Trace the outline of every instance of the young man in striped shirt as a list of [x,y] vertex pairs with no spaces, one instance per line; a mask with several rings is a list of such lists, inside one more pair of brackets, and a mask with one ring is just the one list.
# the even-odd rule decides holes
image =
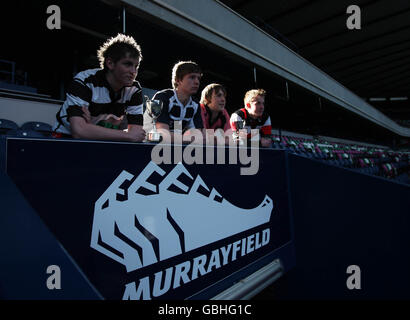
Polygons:
[[[67,92],[66,100],[56,116],[57,120],[54,129],[54,137],[71,137],[84,139],[99,140],[128,141],[137,142],[145,139],[145,132],[142,127],[143,123],[143,106],[142,89],[139,83],[135,81],[142,56],[140,47],[133,38],[119,33],[117,36],[109,39],[97,50],[101,68],[83,71],[76,75]],[[125,115],[128,122],[128,131],[119,130],[120,123]]]
[[[172,89],[167,89],[159,91],[154,95],[153,99],[162,101],[163,105],[162,111],[156,122],[156,128],[163,132],[163,141],[171,140],[175,142],[175,134],[180,133],[183,142],[190,141],[194,129],[202,130],[203,126],[199,104],[192,96],[196,94],[199,88],[202,72],[198,64],[192,61],[181,61],[174,65],[172,72]],[[152,119],[146,110],[144,117],[145,129],[152,127]]]

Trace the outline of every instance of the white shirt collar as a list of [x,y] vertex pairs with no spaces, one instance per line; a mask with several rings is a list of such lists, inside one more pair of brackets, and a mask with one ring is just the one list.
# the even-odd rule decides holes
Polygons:
[[177,93],[175,89],[173,89],[175,99],[179,105],[183,107],[184,108],[192,103],[192,96],[190,96],[188,101],[186,105],[184,106],[182,102],[180,102],[180,100],[178,98]]

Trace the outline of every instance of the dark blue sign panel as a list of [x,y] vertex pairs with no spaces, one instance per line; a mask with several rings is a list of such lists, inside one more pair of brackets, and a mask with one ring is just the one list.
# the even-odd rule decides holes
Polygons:
[[[255,175],[240,175],[241,164],[228,164],[230,148],[204,148],[203,153],[214,152],[207,159],[213,159],[222,150],[225,154],[225,164],[188,164],[183,161],[173,164],[155,164],[150,156],[154,145],[140,144],[74,141],[9,139],[7,143],[7,172],[32,206],[102,295],[108,299],[186,299],[205,292],[201,297],[206,298],[206,292],[213,286],[223,290],[233,285],[235,279],[230,276],[258,264],[259,269],[274,259],[274,253],[290,245],[292,240],[285,153],[264,150],[259,153],[259,169]],[[291,263],[286,261],[284,269],[291,267]],[[173,155],[175,156],[181,149],[175,149]]]
[[[103,298],[91,284],[75,263],[47,228],[41,219],[25,200],[15,185],[5,173],[0,171],[0,202],[1,206],[0,213],[0,300],[55,299],[62,300],[71,299],[82,300],[99,299]],[[61,281],[61,270],[65,270]]]

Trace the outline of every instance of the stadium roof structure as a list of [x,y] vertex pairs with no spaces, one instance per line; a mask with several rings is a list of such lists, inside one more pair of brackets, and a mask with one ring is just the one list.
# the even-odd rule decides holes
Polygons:
[[[410,26],[410,3],[406,0],[395,0],[390,3],[385,0],[361,0],[354,3],[361,9],[361,30],[349,30],[345,24],[349,16],[346,12],[351,1],[300,0],[278,1],[246,0],[204,0],[198,1],[178,0],[97,0],[79,1],[55,0],[53,4],[60,6],[62,14],[62,30],[48,30],[46,26],[48,0],[32,2],[16,0],[5,2],[4,12],[19,12],[19,28],[8,28],[17,22],[13,15],[8,15],[9,21],[2,19],[5,43],[11,44],[2,52],[2,59],[14,61],[28,72],[33,87],[38,88],[38,93],[47,94],[56,99],[64,99],[63,92],[76,72],[97,66],[95,52],[106,38],[121,32],[133,35],[142,48],[144,57],[139,72],[138,79],[143,87],[157,90],[170,87],[170,72],[175,62],[188,59],[198,61],[204,74],[200,89],[210,82],[220,82],[228,88],[227,108],[230,113],[242,106],[244,93],[255,86],[268,90],[267,104],[274,128],[306,134],[323,135],[389,145],[407,143],[410,136],[410,126],[403,125],[410,120],[409,70],[407,64],[410,54],[410,43],[407,37]],[[26,48],[37,48],[28,54]]]
[[[252,0],[222,0],[220,1],[280,41],[329,75],[391,118],[399,120],[410,120],[410,2],[406,0],[389,1],[385,0],[359,0],[353,2],[349,0],[330,1],[322,0],[280,0],[274,1]],[[353,12],[347,13],[347,8],[353,4],[360,8],[360,29],[347,29],[347,19],[352,16]]]
[[[261,86],[283,100],[283,104],[275,102],[275,125],[283,126],[292,131],[300,131],[310,126],[310,133],[317,134],[324,129],[330,135],[341,136],[351,131],[353,136],[410,137],[410,127],[405,127],[400,121],[408,120],[409,106],[406,93],[405,53],[400,53],[400,58],[395,57],[406,43],[406,26],[410,25],[406,16],[409,5],[404,1],[399,1],[393,5],[385,1],[360,1],[356,3],[361,9],[361,30],[349,30],[346,24],[348,18],[347,9],[351,4],[345,0],[336,2],[295,0],[289,1],[229,0],[225,1],[207,0],[191,2],[164,0],[139,1],[135,0],[102,0],[106,3],[119,5],[140,18],[155,21],[160,25],[183,35],[185,39],[191,38],[221,51],[227,56],[241,59],[254,70],[254,86]],[[370,100],[374,94],[385,96],[389,110]],[[222,68],[224,74],[231,75],[236,71],[227,66]],[[388,67],[379,67],[381,58]],[[393,26],[387,26],[389,21],[394,21]],[[279,79],[276,84],[273,75]],[[396,110],[392,115],[391,108]]]

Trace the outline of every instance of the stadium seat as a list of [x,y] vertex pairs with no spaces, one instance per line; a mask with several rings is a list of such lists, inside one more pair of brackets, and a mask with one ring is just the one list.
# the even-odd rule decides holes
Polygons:
[[14,121],[6,119],[0,119],[0,134],[7,134],[7,132],[14,129],[18,129],[19,128],[18,126]]
[[51,125],[47,124],[48,123],[33,121],[29,121],[31,122],[27,122],[22,125],[21,128],[24,131],[35,131],[40,132],[44,135],[42,136],[50,136],[52,131],[52,129]]
[[364,146],[366,145],[354,144],[337,143],[323,139],[294,137],[290,135],[282,136],[273,135],[272,139],[273,141],[272,148],[285,150],[291,153],[298,154],[305,157],[321,161],[321,162],[333,165],[352,169],[358,172],[391,179],[405,183],[410,184],[410,153],[393,151],[386,149]]

